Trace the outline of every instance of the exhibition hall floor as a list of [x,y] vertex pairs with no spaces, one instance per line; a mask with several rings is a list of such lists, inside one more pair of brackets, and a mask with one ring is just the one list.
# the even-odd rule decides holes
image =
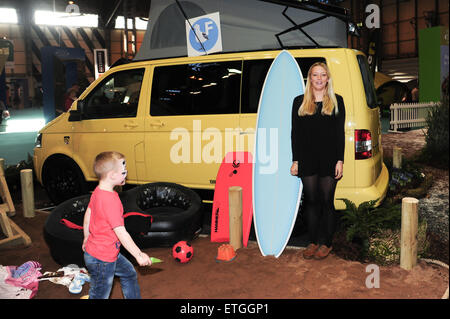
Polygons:
[[28,153],[31,157],[33,154],[33,150],[37,133],[45,124],[42,108],[29,108],[25,109],[10,109],[10,119],[3,121],[0,125],[0,158],[4,158],[6,166],[15,165],[22,161],[28,161]]

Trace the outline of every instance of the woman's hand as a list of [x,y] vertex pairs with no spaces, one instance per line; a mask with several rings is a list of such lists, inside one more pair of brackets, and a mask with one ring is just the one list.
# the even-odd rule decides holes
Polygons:
[[342,178],[343,174],[343,161],[338,161],[335,168],[335,179],[339,179]]
[[291,175],[296,176],[298,175],[298,162],[296,161],[294,161],[290,169],[290,171]]

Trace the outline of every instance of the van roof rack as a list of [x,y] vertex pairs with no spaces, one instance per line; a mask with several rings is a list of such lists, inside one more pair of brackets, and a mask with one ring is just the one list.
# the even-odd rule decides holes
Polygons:
[[[325,4],[320,2],[306,1],[301,2],[296,0],[259,0],[262,1],[269,2],[278,4],[286,6],[282,13],[282,14],[289,22],[293,24],[293,27],[287,29],[276,34],[275,35],[279,43],[282,48],[287,48],[282,42],[280,38],[281,35],[297,30],[303,33],[310,41],[314,43],[315,47],[323,47],[310,36],[304,29],[306,27],[310,25],[320,21],[331,16],[338,18],[348,23],[350,20],[349,14],[347,9],[335,5]],[[318,13],[323,14],[323,15],[305,22],[298,24],[292,19],[288,16],[286,12],[289,7],[293,7]]]
[[297,0],[258,0],[260,1],[273,3],[302,9],[334,16],[346,21],[350,20],[350,14],[348,9],[338,6],[321,2],[315,1],[305,0],[301,1]]

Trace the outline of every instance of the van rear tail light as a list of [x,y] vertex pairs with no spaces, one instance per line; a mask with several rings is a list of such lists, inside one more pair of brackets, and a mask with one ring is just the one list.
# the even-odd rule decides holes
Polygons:
[[367,159],[372,157],[372,143],[371,134],[369,130],[355,130],[355,158],[356,160],[363,159]]

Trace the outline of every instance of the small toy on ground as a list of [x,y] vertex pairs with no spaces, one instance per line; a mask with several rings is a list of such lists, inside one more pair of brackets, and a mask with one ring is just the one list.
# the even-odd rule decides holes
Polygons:
[[173,246],[172,253],[174,259],[178,262],[182,263],[186,263],[190,261],[192,259],[193,255],[193,248],[190,244],[185,241],[179,241]]
[[83,284],[86,282],[90,282],[90,276],[87,274],[80,272],[79,274],[75,275],[74,279],[72,281],[69,286],[69,292],[73,294],[77,294],[81,293]]
[[236,253],[232,245],[228,244],[222,244],[218,249],[218,253],[216,259],[217,262],[221,262],[224,261],[229,262],[234,260],[236,256]]
[[154,257],[150,257],[150,259],[152,263],[152,265],[154,264],[163,262],[162,260]]

